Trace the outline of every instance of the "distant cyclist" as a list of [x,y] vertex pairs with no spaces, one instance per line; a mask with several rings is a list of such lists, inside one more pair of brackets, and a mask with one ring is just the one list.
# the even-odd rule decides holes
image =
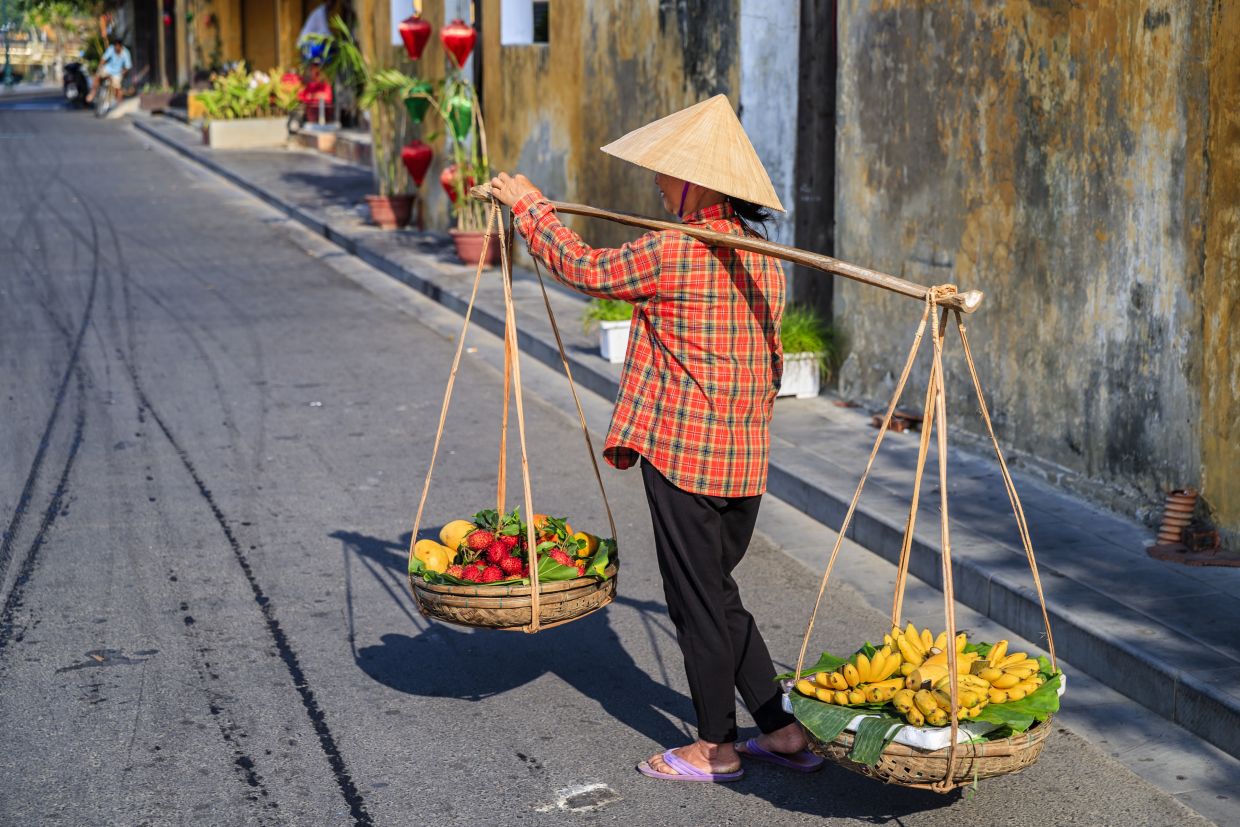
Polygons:
[[113,85],[116,99],[119,100],[125,72],[131,69],[133,65],[130,53],[118,35],[113,35],[109,38],[110,44],[102,55],[92,88],[86,99],[87,104],[91,103],[103,80]]

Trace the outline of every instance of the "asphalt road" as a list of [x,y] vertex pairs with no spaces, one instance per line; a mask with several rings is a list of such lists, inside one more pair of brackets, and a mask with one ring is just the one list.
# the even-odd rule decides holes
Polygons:
[[[688,741],[692,713],[651,550],[649,520],[637,473],[606,473],[625,556],[617,603],[585,620],[533,636],[469,631],[421,619],[404,587],[405,547],[452,352],[454,316],[383,281],[262,205],[149,144],[122,122],[99,122],[82,113],[0,108],[0,524],[0,824],[757,825],[888,823],[904,825],[1172,825],[1204,822],[1072,733],[1056,731],[1039,764],[1019,775],[982,783],[976,794],[943,796],[885,786],[833,768],[807,778],[757,764],[736,786],[675,785],[642,779],[632,765],[656,750]],[[437,525],[493,502],[501,383],[493,339],[480,334],[462,369],[426,522]],[[599,530],[606,522],[565,397],[534,392],[526,401],[536,507]],[[742,586],[780,661],[792,660],[816,584],[801,565],[759,540],[742,567]],[[820,620],[822,645],[839,650],[885,621],[854,592],[842,587]],[[552,387],[549,371],[525,361],[533,386]],[[564,792],[602,784],[594,798]]]

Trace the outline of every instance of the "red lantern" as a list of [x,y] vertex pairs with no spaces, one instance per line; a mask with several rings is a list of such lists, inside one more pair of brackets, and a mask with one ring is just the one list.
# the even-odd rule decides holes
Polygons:
[[440,38],[446,50],[453,55],[458,67],[463,67],[474,47],[477,35],[476,31],[459,18],[454,20],[440,31]]
[[425,21],[416,13],[399,23],[399,32],[409,56],[411,60],[419,60],[432,31],[431,25]]
[[419,140],[414,140],[401,149],[401,159],[409,174],[416,186],[420,187],[425,178],[433,156],[433,150],[429,145]]
[[[440,177],[440,182],[442,187],[452,203],[456,203],[457,195],[455,184],[458,169],[456,164],[451,164],[442,171]],[[464,187],[467,191],[473,187],[475,182],[472,176],[466,176]]]

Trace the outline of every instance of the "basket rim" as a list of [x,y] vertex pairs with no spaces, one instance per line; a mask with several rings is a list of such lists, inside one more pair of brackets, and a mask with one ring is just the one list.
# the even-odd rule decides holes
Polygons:
[[[408,578],[412,588],[433,594],[452,595],[470,597],[487,597],[494,598],[528,596],[532,595],[532,585],[513,584],[482,584],[467,586],[448,584],[432,584],[409,573]],[[601,584],[615,578],[618,572],[618,563],[612,562],[605,570],[606,577],[602,579],[590,576],[539,584],[539,594],[545,594],[578,589],[590,584]]]

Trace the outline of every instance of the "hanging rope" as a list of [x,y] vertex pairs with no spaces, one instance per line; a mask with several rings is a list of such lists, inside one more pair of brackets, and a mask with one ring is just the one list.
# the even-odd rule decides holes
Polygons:
[[[833,546],[807,626],[797,660],[795,679],[800,681],[811,634],[832,572],[864,487],[905,387],[928,322],[931,328],[933,358],[923,408],[923,418],[910,507],[902,542],[896,577],[891,618],[893,628],[900,626],[921,489],[932,433],[936,438],[939,489],[941,569],[949,673],[956,674],[958,661],[955,641],[957,634],[948,501],[946,394],[943,356],[947,323],[953,320],[959,332],[967,364],[982,416],[999,462],[1005,488],[1016,519],[1025,553],[1031,569],[1042,612],[1052,666],[1057,669],[1048,612],[1025,515],[1014,483],[995,434],[967,338],[961,314],[939,303],[954,294],[956,289],[948,284],[927,289],[923,312],[907,357],[868,459]],[[950,686],[951,711],[950,738],[945,776],[929,785],[934,791],[945,792],[958,786],[955,780],[959,749],[960,709],[957,684],[953,681]]]
[[[522,471],[523,500],[527,518],[527,543],[530,574],[530,620],[522,629],[530,634],[566,621],[544,624],[541,620],[541,600],[538,569],[537,539],[534,528],[532,496],[525,428],[523,396],[512,284],[513,221],[510,214],[506,229],[498,200],[492,200],[480,258],[445,391],[431,457],[414,521],[409,553],[412,557],[428,496],[466,335],[476,301],[488,247],[493,237],[498,235],[501,258],[500,272],[504,299],[504,380],[496,496],[497,510],[501,518],[506,508],[507,461],[507,438],[510,398],[515,397]],[[536,269],[544,303],[578,414],[579,421],[606,512],[612,539],[618,541],[616,525],[563,343],[541,272]]]

